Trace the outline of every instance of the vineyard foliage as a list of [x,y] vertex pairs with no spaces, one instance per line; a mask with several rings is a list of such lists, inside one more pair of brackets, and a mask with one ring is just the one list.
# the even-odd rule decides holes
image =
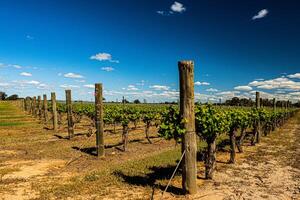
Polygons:
[[[239,129],[244,130],[248,128],[253,128],[259,124],[263,127],[265,131],[271,131],[280,124],[297,110],[290,108],[291,109],[279,108],[275,110],[271,108],[265,108],[237,107],[224,107],[205,104],[207,105],[195,105],[195,122],[196,132],[198,136],[207,141],[214,140],[218,135]],[[135,125],[140,122],[144,122],[147,127],[151,125],[159,126],[158,135],[168,140],[175,139],[177,143],[181,141],[182,135],[186,132],[182,127],[185,119],[181,119],[178,106],[174,106],[154,104],[104,104],[104,125],[117,125],[127,126],[131,123]],[[90,103],[73,103],[72,107],[74,115],[83,116],[87,116],[93,120],[95,116],[95,105]],[[57,107],[58,113],[66,113],[67,111],[66,104],[62,103],[58,103]],[[48,109],[51,110],[51,104],[49,104]]]

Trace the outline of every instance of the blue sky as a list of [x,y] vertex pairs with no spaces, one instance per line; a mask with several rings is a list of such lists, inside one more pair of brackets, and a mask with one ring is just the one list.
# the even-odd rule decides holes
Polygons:
[[121,99],[123,95],[129,99],[147,99],[148,102],[178,99],[178,74],[177,61],[182,60],[195,60],[195,97],[203,101],[216,101],[236,96],[252,98],[256,90],[261,91],[264,97],[272,98],[275,94],[278,98],[296,100],[300,99],[300,2],[296,0],[277,1],[271,0],[182,0],[178,1],[160,0],[28,0],[0,0],[0,90],[11,94],[16,93],[21,96],[49,94],[56,90],[58,98],[64,99],[64,89],[72,88],[74,99],[93,100],[93,83],[102,82],[105,90],[104,94],[107,100]]

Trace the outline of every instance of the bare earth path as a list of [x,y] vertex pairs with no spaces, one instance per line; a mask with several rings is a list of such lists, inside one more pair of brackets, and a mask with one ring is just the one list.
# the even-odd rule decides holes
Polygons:
[[[106,159],[100,159],[72,148],[84,144],[88,147],[94,146],[94,138],[87,138],[80,136],[71,141],[57,138],[53,132],[43,129],[43,125],[36,120],[12,107],[8,110],[2,111],[0,103],[0,200],[49,199],[104,199],[109,200],[118,199],[122,200],[141,199],[150,199],[154,188],[154,199],[160,199],[162,191],[166,185],[180,155],[180,148],[174,148],[174,144],[157,138],[153,138],[154,144],[147,144],[142,131],[136,131],[130,134],[130,138],[139,142],[129,144],[130,152],[123,152],[115,148],[108,149]],[[163,199],[167,199],[234,200],[251,200],[262,199],[279,200],[300,199],[300,113],[281,128],[267,136],[262,138],[261,144],[254,146],[246,146],[243,154],[237,154],[237,161],[235,165],[227,164],[229,157],[229,152],[217,152],[217,170],[213,181],[203,180],[203,162],[198,162],[198,178],[199,193],[194,196],[184,196],[180,194],[181,182],[180,176],[176,176]],[[107,135],[108,144],[117,144],[120,139],[118,135]],[[78,158],[70,164],[66,165],[73,157]]]

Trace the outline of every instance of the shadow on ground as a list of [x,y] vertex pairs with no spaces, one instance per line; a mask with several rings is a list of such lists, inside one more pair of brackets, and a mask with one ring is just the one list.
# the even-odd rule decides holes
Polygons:
[[[176,166],[172,165],[168,165],[170,166],[162,167],[158,167],[152,166],[154,167],[149,167],[150,172],[144,175],[138,176],[140,175],[128,175],[120,170],[118,171],[113,172],[113,174],[117,177],[122,179],[122,181],[126,183],[131,185],[147,187],[151,187],[154,189],[164,190],[166,186],[159,183],[157,182],[160,180],[166,180],[170,179],[171,176],[174,171]],[[170,185],[167,191],[176,195],[184,195],[184,191],[180,188]],[[176,173],[176,175],[181,175],[181,171],[179,169]]]

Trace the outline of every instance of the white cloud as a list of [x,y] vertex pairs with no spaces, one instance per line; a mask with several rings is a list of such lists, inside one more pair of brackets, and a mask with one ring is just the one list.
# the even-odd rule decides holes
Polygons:
[[38,85],[37,88],[38,89],[47,89],[48,87],[48,85],[43,83],[42,83]]
[[164,15],[165,13],[165,11],[157,11],[156,10],[157,14]]
[[134,85],[128,85],[127,88],[123,87],[122,90],[133,91],[138,91],[139,89]]
[[70,88],[68,89],[73,88],[79,88],[79,86],[75,85],[71,85],[63,84],[59,86],[62,88]]
[[6,83],[1,83],[0,81],[0,87],[7,87],[11,85],[12,84]]
[[32,74],[27,72],[23,72],[19,74],[22,76],[31,77],[32,75]]
[[257,15],[253,16],[252,19],[253,20],[259,19],[264,17],[270,12],[266,9],[262,9],[264,10],[260,10]]
[[94,87],[95,89],[95,85],[91,84],[88,84],[84,85],[84,87],[93,89]]
[[207,86],[211,84],[207,82],[200,82],[198,81],[194,83],[196,86],[200,86],[203,85]]
[[9,65],[17,69],[21,69],[23,67],[19,65]]
[[76,82],[83,83],[87,81],[84,80],[75,80]]
[[263,81],[254,81],[249,83],[249,86],[254,86],[261,89],[269,89],[267,90],[276,89],[281,89],[296,90],[300,90],[300,82],[296,82],[284,77],[279,77],[281,78],[277,78]]
[[82,75],[73,73],[66,73],[68,74],[64,74],[64,77],[68,78],[72,78],[79,79],[84,78]]
[[171,6],[171,10],[174,12],[178,12],[181,13],[185,11],[187,9],[182,5],[184,4],[175,1]]
[[162,85],[153,85],[148,88],[150,88],[156,90],[169,90],[170,87]]
[[300,73],[297,73],[293,74],[287,76],[290,78],[296,78],[300,79]]
[[89,58],[93,60],[104,61],[108,61],[114,63],[119,63],[119,61],[117,60],[113,60],[111,54],[107,53],[99,53],[97,54],[92,56]]
[[24,81],[24,83],[28,84],[37,85],[41,83],[38,81],[33,80],[29,81]]
[[236,90],[247,91],[253,90],[252,89],[252,87],[248,86],[238,86],[233,88]]
[[101,70],[109,72],[116,70],[112,67],[102,67]]
[[218,90],[214,88],[210,88],[205,90],[208,92],[217,92]]

